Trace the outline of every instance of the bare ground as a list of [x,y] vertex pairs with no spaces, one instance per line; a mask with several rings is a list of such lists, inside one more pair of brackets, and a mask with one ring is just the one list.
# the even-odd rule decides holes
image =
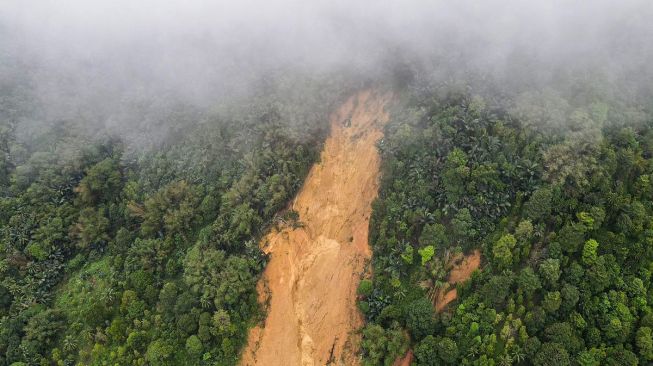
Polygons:
[[394,361],[393,366],[410,366],[412,363],[414,356],[412,349],[408,349],[405,354],[404,356],[398,358]]
[[[463,256],[453,259],[453,266],[449,274],[448,281],[449,285],[454,285],[460,282],[463,282],[470,278],[471,274],[480,266],[481,255],[479,249],[466,256]],[[457,291],[455,287],[447,291],[443,289],[439,292],[435,302],[435,307],[437,312],[441,311],[451,302],[457,298]]]
[[368,228],[372,202],[376,197],[378,189],[379,157],[375,143],[382,137],[382,128],[389,118],[385,108],[391,96],[366,90],[348,99],[331,117],[331,134],[325,143],[320,162],[313,167],[292,206],[298,213],[303,226],[297,229],[287,228],[271,232],[263,239],[261,246],[271,257],[258,287],[260,300],[270,304],[264,325],[251,330],[241,364],[246,365],[354,365],[359,363],[358,354],[359,338],[355,331],[362,325],[362,318],[356,306],[356,291],[365,266],[371,255],[368,243]]

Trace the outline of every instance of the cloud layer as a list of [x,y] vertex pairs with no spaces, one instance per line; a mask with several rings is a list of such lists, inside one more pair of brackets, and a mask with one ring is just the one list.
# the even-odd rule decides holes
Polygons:
[[100,101],[110,110],[140,95],[151,99],[162,95],[201,105],[209,104],[222,96],[247,93],[254,83],[269,73],[281,69],[310,74],[347,72],[373,78],[396,62],[411,62],[434,74],[449,75],[475,70],[506,79],[523,78],[546,80],[553,72],[594,67],[608,73],[638,75],[649,82],[653,52],[653,3],[645,0],[545,1],[492,0],[486,1],[393,1],[349,0],[216,1],[198,0],[161,1],[7,0],[0,7],[0,81],[23,77],[31,82],[51,117],[64,116],[92,105],[101,110]]

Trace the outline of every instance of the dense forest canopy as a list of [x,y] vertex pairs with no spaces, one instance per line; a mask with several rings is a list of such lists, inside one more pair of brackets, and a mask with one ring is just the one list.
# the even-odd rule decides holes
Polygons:
[[[198,119],[193,125],[169,135],[154,148],[130,147],[118,137],[88,136],[74,127],[82,121],[53,121],[47,130],[30,131],[30,141],[20,141],[18,128],[8,117],[3,126],[2,237],[2,332],[0,344],[3,364],[81,363],[98,364],[138,364],[235,363],[249,327],[260,313],[254,287],[265,261],[256,244],[265,229],[292,212],[283,212],[287,201],[293,196],[316,158],[327,126],[319,122],[345,89],[332,90],[327,82],[313,81],[320,88],[304,97],[269,89],[259,98],[249,98],[246,107],[232,103],[229,110],[198,114],[193,108],[183,106],[179,112]],[[298,129],[295,119],[283,119],[283,115],[303,116],[302,124],[311,128]]]
[[[626,365],[649,364],[653,358],[650,348],[651,317],[650,298],[651,281],[653,193],[650,177],[653,167],[653,121],[649,106],[616,97],[597,76],[587,81],[569,81],[573,95],[553,89],[529,91],[497,98],[497,94],[434,88],[417,88],[406,94],[406,103],[389,125],[382,146],[384,176],[371,227],[371,242],[374,252],[372,281],[362,281],[360,307],[370,322],[363,331],[365,364],[390,364],[412,346],[417,365],[465,364],[474,365]],[[449,258],[477,249],[482,250],[482,266],[468,282],[457,285],[458,300],[436,315],[433,293],[448,288]]]
[[[365,319],[359,356],[363,365],[390,365],[408,352],[416,365],[649,365],[653,361],[653,162],[653,28],[648,23],[653,7],[645,1],[598,1],[591,5],[514,1],[409,3],[402,7],[368,1],[298,4],[290,1],[237,5],[130,3],[66,1],[58,6],[11,0],[0,8],[0,365],[234,365],[238,363],[250,328],[266,316],[257,299],[256,284],[267,262],[257,243],[269,228],[295,220],[298,214],[288,209],[328,135],[328,116],[342,101],[365,86],[390,91],[395,95],[383,139],[378,143],[383,173],[369,228],[373,258],[359,288],[358,306]],[[479,250],[482,263],[467,282],[448,284],[452,259]],[[456,286],[457,298],[439,311],[433,294]]]

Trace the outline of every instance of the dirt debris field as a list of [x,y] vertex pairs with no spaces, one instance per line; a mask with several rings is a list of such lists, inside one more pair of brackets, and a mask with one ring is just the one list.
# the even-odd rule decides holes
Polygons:
[[263,250],[272,255],[258,287],[261,301],[270,303],[265,324],[251,330],[241,364],[246,365],[284,366],[301,365],[355,365],[359,363],[357,356],[359,339],[354,332],[364,323],[356,305],[356,291],[366,262],[371,256],[368,240],[368,229],[372,203],[378,192],[379,159],[376,143],[382,136],[382,130],[389,117],[385,108],[391,99],[390,95],[368,90],[352,96],[331,116],[331,133],[325,143],[320,162],[313,166],[301,190],[291,206],[298,212],[302,228],[284,228],[270,233],[260,242]]

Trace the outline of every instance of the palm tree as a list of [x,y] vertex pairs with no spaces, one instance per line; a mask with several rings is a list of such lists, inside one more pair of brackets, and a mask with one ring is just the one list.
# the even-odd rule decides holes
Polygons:
[[479,345],[472,345],[474,346],[470,347],[467,353],[467,358],[475,358],[480,354],[480,350]]
[[210,307],[211,306],[211,302],[208,296],[207,297],[205,293],[200,299],[200,304],[202,308],[206,309]]
[[33,299],[25,294],[21,294],[19,298],[14,301],[17,305],[19,309],[26,309],[33,305],[34,303]]
[[76,341],[71,337],[73,336],[67,335],[63,342],[63,349],[67,352],[71,352],[77,349],[77,345]]
[[499,359],[499,365],[502,366],[511,366],[513,362],[513,361],[510,355],[504,354]]
[[109,288],[107,289],[106,289],[102,296],[104,300],[108,303],[112,303],[115,299],[115,291],[113,288]]
[[394,296],[398,299],[403,299],[407,296],[407,292],[406,291],[403,287],[399,289],[394,293]]
[[526,356],[525,355],[519,348],[514,348],[511,354],[512,358],[516,363],[520,363],[525,360]]

